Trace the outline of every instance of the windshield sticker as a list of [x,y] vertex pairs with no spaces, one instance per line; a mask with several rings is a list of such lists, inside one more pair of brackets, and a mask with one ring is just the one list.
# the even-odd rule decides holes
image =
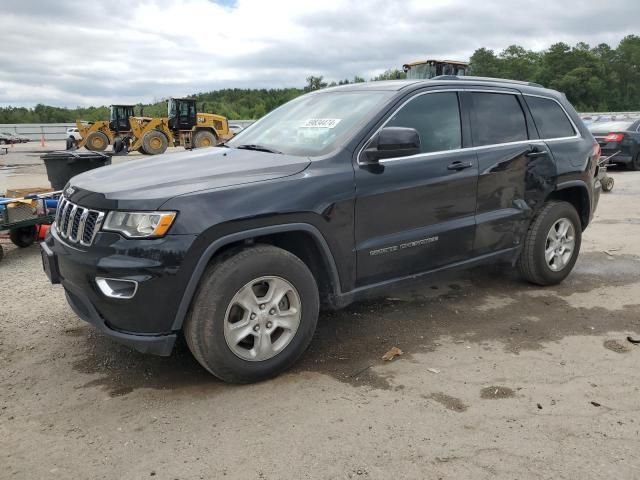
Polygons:
[[306,120],[301,127],[304,128],[334,128],[342,119],[320,118],[312,118]]

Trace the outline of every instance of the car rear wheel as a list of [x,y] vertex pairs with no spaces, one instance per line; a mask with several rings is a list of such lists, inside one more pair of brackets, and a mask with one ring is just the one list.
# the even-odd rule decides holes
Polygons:
[[570,203],[561,201],[555,201],[545,204],[530,226],[525,238],[522,252],[517,263],[518,268],[522,276],[531,283],[544,286],[558,284],[568,276],[576,262],[580,248],[582,231],[580,219],[576,210]]
[[202,366],[222,380],[234,383],[247,383],[265,380],[281,373],[293,365],[307,348],[312,338],[317,322],[319,307],[319,298],[317,284],[310,270],[299,258],[287,251],[268,245],[259,245],[230,254],[214,263],[204,274],[184,327],[185,337],[191,351]]
[[630,169],[636,171],[640,171],[640,152],[636,154],[632,161],[629,165]]

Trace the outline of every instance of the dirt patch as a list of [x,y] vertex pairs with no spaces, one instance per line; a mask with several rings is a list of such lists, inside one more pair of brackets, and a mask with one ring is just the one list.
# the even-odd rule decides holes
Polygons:
[[188,387],[191,391],[196,390],[210,396],[223,384],[198,364],[182,341],[178,341],[174,352],[169,358],[142,354],[114,342],[109,338],[87,327],[85,354],[75,356],[72,366],[76,371],[88,374],[100,375],[99,377],[76,387],[81,388],[101,387],[112,397],[124,396],[140,388],[147,388],[163,390],[182,390]]
[[[497,341],[503,344],[506,352],[517,354],[523,350],[539,350],[548,342],[557,341],[568,335],[598,335],[612,331],[640,331],[640,319],[637,314],[637,305],[623,305],[613,317],[605,306],[591,305],[577,306],[573,300],[576,293],[596,295],[605,284],[609,288],[620,288],[637,284],[638,256],[622,255],[612,259],[599,252],[587,252],[580,255],[575,270],[561,285],[545,288],[535,287],[521,280],[511,267],[482,268],[441,277],[437,283],[423,282],[399,292],[388,292],[389,297],[354,304],[341,311],[322,313],[310,348],[294,371],[312,371],[328,374],[341,381],[357,386],[390,389],[391,376],[377,373],[385,362],[380,359],[394,345],[406,353],[403,358],[410,359],[412,354],[429,352],[439,348],[441,337],[473,343]],[[452,285],[465,285],[464,289],[454,289]]]
[[443,405],[448,409],[460,413],[466,411],[468,407],[463,401],[458,398],[450,396],[441,392],[437,392],[430,395],[424,398],[432,399]]
[[619,353],[625,353],[630,351],[631,350],[628,346],[623,344],[616,340],[612,339],[608,340],[607,340],[603,342],[604,347],[614,352]]
[[482,389],[480,394],[481,398],[486,399],[499,399],[510,398],[515,397],[515,391],[510,388],[502,386],[490,386]]

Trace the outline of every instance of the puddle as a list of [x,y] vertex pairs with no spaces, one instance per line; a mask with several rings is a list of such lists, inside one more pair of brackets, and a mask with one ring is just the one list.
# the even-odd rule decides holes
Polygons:
[[428,399],[432,399],[443,405],[448,409],[456,412],[461,413],[467,410],[468,406],[459,399],[440,392],[438,392],[424,397]]
[[515,396],[515,392],[511,388],[500,386],[490,386],[482,389],[480,394],[481,398],[486,399],[498,399],[511,398]]

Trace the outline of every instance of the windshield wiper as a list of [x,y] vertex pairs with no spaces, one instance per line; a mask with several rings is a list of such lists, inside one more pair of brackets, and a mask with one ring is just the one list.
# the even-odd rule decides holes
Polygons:
[[243,144],[245,145],[240,145],[235,148],[240,149],[244,149],[256,151],[260,151],[277,154],[282,154],[283,152],[264,146],[256,144]]

